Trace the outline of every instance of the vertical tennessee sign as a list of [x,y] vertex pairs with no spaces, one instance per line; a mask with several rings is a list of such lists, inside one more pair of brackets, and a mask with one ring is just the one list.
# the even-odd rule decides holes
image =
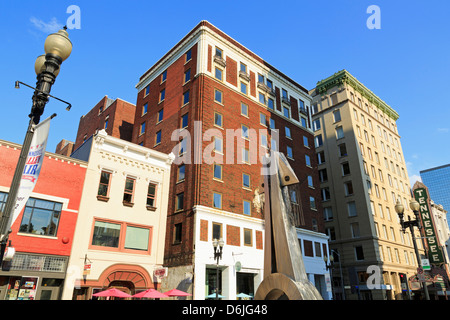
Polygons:
[[21,179],[17,195],[16,202],[13,208],[13,214],[9,224],[11,227],[25,205],[36,184],[42,165],[45,153],[51,117],[49,117],[34,127],[34,131],[32,140]]
[[415,185],[413,191],[414,197],[420,206],[420,212],[425,238],[426,236],[429,251],[428,252],[430,263],[435,264],[439,264],[444,263],[443,255],[439,245],[435,230],[431,211],[429,206],[428,197],[428,193],[426,187],[420,187]]

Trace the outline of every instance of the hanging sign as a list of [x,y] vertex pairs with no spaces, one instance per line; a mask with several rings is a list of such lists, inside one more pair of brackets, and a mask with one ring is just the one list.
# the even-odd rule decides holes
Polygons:
[[413,192],[415,200],[419,203],[420,207],[419,211],[421,217],[423,230],[427,241],[428,247],[428,257],[431,264],[440,264],[444,263],[442,251],[439,245],[438,240],[434,226],[432,215],[429,204],[428,193],[427,188],[421,182],[417,182],[414,186]]

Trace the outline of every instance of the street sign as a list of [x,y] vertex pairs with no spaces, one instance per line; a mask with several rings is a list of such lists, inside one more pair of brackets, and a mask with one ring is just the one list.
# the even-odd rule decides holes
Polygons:
[[428,249],[429,250],[428,255],[432,264],[439,264],[444,263],[443,253],[439,246],[438,238],[437,237],[432,215],[429,204],[428,191],[425,185],[417,181],[414,186],[414,190],[413,191],[415,200],[419,203],[420,207],[419,210],[421,218],[424,235],[425,235],[427,239]]
[[83,275],[87,275],[90,274],[91,268],[91,264],[84,264]]
[[431,268],[430,264],[429,259],[421,259],[421,262],[423,270],[431,270]]

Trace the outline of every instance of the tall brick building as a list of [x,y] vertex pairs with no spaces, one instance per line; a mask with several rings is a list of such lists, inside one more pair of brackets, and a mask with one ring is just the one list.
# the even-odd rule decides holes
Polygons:
[[[132,142],[166,153],[180,154],[172,165],[165,249],[165,266],[169,266],[169,275],[166,279],[166,287],[177,286],[194,294],[194,299],[203,299],[217,288],[226,299],[235,299],[237,293],[253,294],[263,278],[263,241],[264,225],[258,194],[262,192],[261,157],[270,147],[285,153],[301,182],[290,194],[295,202],[296,223],[306,268],[311,281],[325,294],[323,254],[327,254],[327,244],[320,205],[320,196],[310,111],[311,98],[307,90],[245,47],[206,21],[202,21],[147,71],[141,76],[137,85],[138,92]],[[219,284],[216,283],[216,266],[213,256],[212,242],[215,238],[224,240],[223,258],[220,262]]]
[[[80,147],[87,139],[102,129],[106,129],[107,134],[127,141],[131,141],[131,136],[133,128],[135,113],[135,105],[121,99],[112,99],[105,95],[87,114],[82,116],[80,119],[79,125],[75,142],[73,146],[73,151]],[[55,153],[61,154],[64,152],[63,148],[67,145],[60,142],[57,147]]]

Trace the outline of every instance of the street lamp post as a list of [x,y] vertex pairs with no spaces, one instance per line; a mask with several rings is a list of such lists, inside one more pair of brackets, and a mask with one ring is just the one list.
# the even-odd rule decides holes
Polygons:
[[[38,57],[35,63],[35,71],[37,75],[37,81],[35,89],[17,80],[14,87],[19,88],[19,83],[23,84],[35,90],[32,99],[32,105],[29,124],[11,185],[5,207],[0,220],[0,267],[2,263],[10,232],[12,215],[16,201],[21,178],[25,165],[28,153],[34,133],[34,127],[40,122],[40,118],[44,111],[44,109],[49,97],[54,97],[50,95],[51,88],[54,83],[62,62],[68,58],[72,50],[72,44],[68,37],[66,27],[55,33],[49,35],[45,41],[44,48],[46,54]],[[61,101],[66,102],[57,98],[55,98]],[[66,109],[70,109],[70,105]]]
[[341,261],[340,255],[337,251],[333,250],[330,250],[331,255],[330,256],[329,261],[330,259],[330,264],[327,264],[328,259],[325,255],[324,257],[324,261],[326,266],[327,271],[329,268],[331,271],[331,276],[330,274],[331,279],[332,291],[333,299],[335,299],[335,293],[333,287],[333,282],[332,271],[334,267],[334,258],[332,254],[334,253],[335,254],[339,257],[339,262],[340,276],[341,280],[342,296],[343,300],[345,300],[345,292],[343,279]]
[[336,300],[334,292],[333,283],[333,273],[334,259],[332,255],[331,254],[329,259],[330,261],[329,265],[327,262],[328,262],[328,258],[325,254],[323,259],[324,259],[326,270],[330,270],[331,285],[332,295],[333,300]]
[[[419,219],[419,210],[420,206],[418,202],[414,200],[411,200],[409,205],[415,216],[415,220],[411,220],[410,216],[408,216],[408,221],[404,221],[404,207],[398,199],[395,206],[395,210],[398,214],[403,233],[405,233],[407,227],[410,229],[411,235],[416,256],[419,268],[422,266],[420,257],[416,241],[414,234],[414,227],[417,227],[420,231],[422,227],[421,223]],[[430,299],[427,286],[425,282],[421,283],[423,289],[426,301]]]
[[214,258],[216,261],[216,299],[217,301],[219,299],[218,294],[219,296],[218,290],[219,292],[219,260],[222,259],[222,255],[224,243],[223,239],[218,240],[216,239],[213,240],[214,254]]

